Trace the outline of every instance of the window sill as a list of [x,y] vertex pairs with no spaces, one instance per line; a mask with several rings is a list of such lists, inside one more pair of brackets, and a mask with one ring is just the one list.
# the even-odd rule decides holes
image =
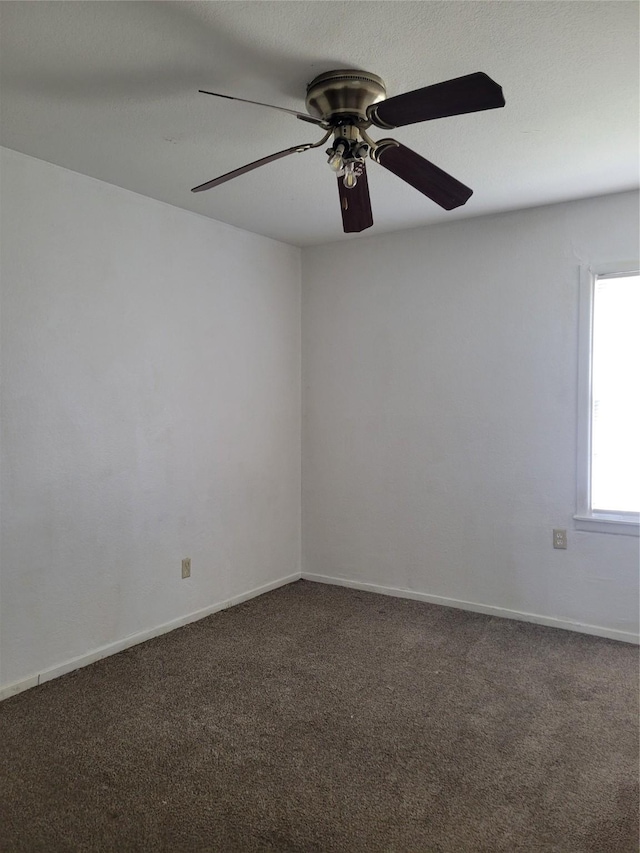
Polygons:
[[573,515],[575,529],[585,531],[636,536],[640,536],[640,521],[637,516],[626,517],[622,515],[610,514],[592,514],[590,515]]

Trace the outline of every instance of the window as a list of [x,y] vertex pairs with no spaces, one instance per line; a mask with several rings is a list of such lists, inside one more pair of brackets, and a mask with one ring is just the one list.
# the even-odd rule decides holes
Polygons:
[[576,525],[578,529],[638,535],[640,530],[640,277],[637,264],[583,269],[581,275],[580,308],[578,447],[578,479]]

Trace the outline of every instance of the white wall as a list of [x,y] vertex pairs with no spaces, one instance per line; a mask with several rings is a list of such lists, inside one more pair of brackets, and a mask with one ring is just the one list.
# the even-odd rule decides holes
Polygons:
[[[296,572],[300,569],[300,250],[226,226],[5,149],[2,153],[2,536],[0,689],[133,634],[143,632]],[[181,557],[192,557],[192,579],[180,579]]]
[[[0,615],[0,693],[93,654],[300,572],[300,251],[208,220],[28,157],[2,149],[2,407]],[[304,572],[459,600],[632,634],[638,632],[638,539],[574,531],[578,264],[631,259],[638,255],[638,194],[625,194],[303,250],[304,431]],[[569,528],[569,550],[551,549],[551,528]],[[181,557],[192,556],[193,578],[180,580]]]
[[[303,261],[303,572],[402,589],[604,628],[606,632],[638,633],[638,538],[575,531],[577,334],[579,266],[581,262],[628,260],[638,256],[638,195],[627,193],[304,250]],[[568,551],[552,550],[553,527],[568,528]]]

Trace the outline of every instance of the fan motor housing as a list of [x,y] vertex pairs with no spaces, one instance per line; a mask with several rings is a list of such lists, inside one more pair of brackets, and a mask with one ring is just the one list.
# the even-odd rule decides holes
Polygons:
[[343,69],[326,72],[316,77],[307,87],[306,106],[308,113],[329,123],[344,117],[354,117],[364,122],[368,121],[367,107],[386,99],[386,88],[382,79],[373,73],[351,69]]

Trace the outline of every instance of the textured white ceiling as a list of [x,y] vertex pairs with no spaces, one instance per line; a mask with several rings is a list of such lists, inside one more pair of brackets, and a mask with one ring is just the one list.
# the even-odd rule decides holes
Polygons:
[[393,135],[474,189],[472,199],[457,212],[446,212],[388,172],[371,162],[369,178],[375,224],[365,236],[457,218],[634,188],[638,185],[638,4],[634,2],[476,2],[472,0],[405,2],[269,2],[104,2],[5,2],[0,2],[1,144],[34,156],[245,229],[302,246],[352,238],[343,236],[336,183],[322,148],[277,161],[205,193],[193,195],[189,188],[267,154],[320,137],[316,128],[285,114],[197,94],[201,87],[302,110],[307,82],[322,71],[345,67],[363,68],[383,76],[390,95],[482,70],[504,87],[506,108],[439,120],[392,131]]

